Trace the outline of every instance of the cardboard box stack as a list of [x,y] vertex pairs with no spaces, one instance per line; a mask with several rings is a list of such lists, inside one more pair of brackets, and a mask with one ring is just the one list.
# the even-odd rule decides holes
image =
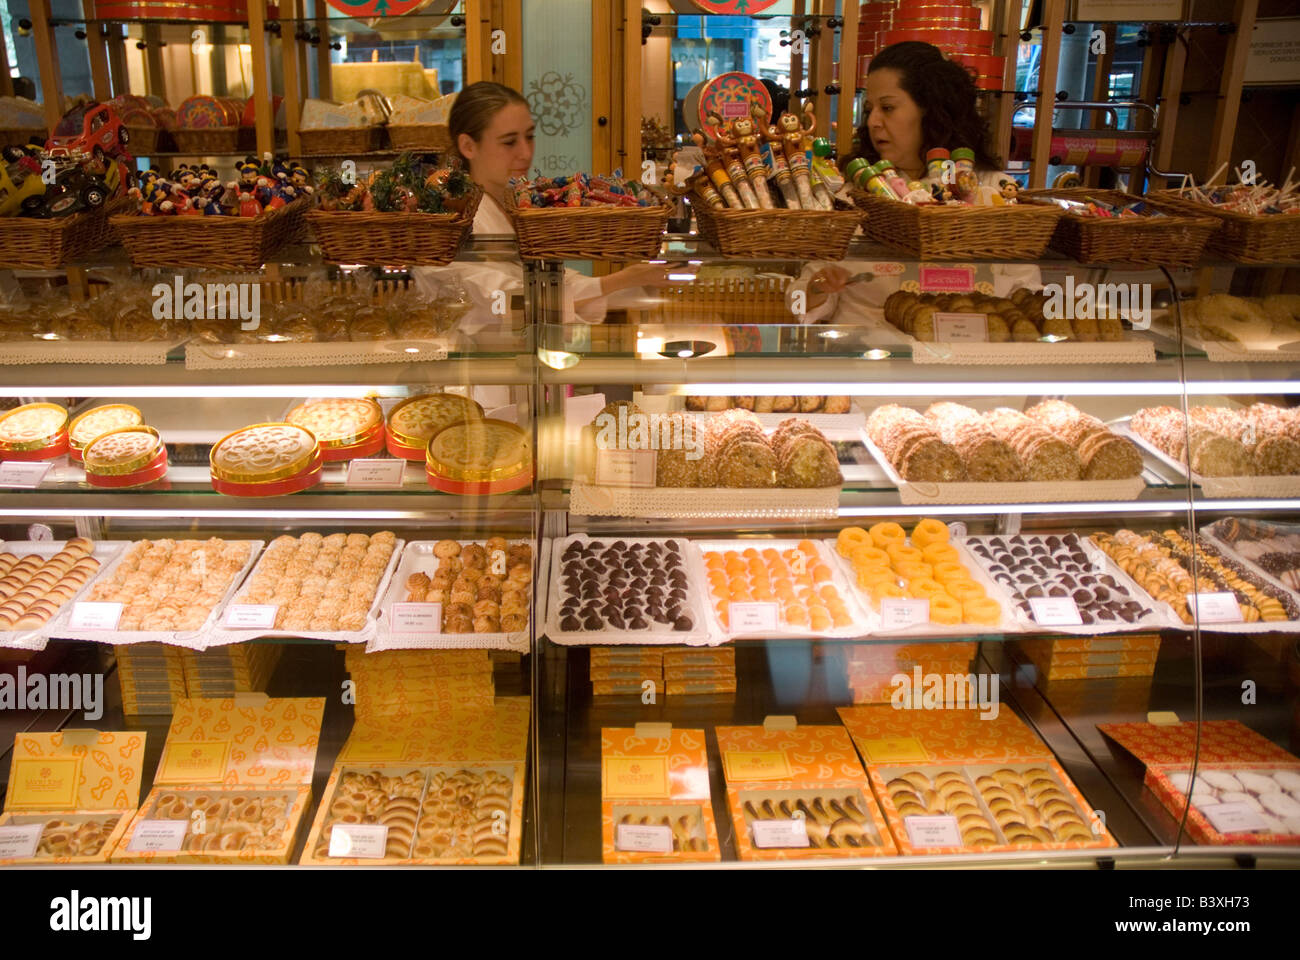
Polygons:
[[418,717],[436,715],[444,716],[458,711],[491,709],[495,699],[492,660],[486,650],[407,650],[366,653],[363,648],[348,646],[345,656],[346,667],[355,685],[356,724],[361,727],[408,724]]
[[204,651],[181,650],[187,694],[195,698],[223,698],[242,693],[265,691],[283,650],[279,643],[246,643],[221,646]]
[[922,674],[967,674],[978,645],[973,641],[895,644],[852,644],[843,646],[848,682],[855,704],[888,703],[897,686],[892,679],[900,673],[912,677],[916,667],[920,666]]
[[735,647],[694,648],[682,647],[665,649],[663,657],[666,692],[670,696],[700,695],[726,693],[736,693]]
[[121,687],[124,712],[129,716],[172,714],[177,704],[188,696],[182,648],[160,643],[141,643],[114,647],[117,665],[117,674]]
[[589,677],[593,685],[593,695],[640,695],[643,691],[643,684],[647,681],[653,682],[655,691],[664,693],[664,647],[631,646],[627,647],[591,647]]
[[730,647],[701,648],[687,647],[640,646],[636,647],[591,647],[589,678],[593,681],[593,695],[641,695],[645,681],[654,682],[656,691],[672,696],[678,696],[732,693],[736,692],[735,649]]
[[1018,660],[1034,665],[1045,680],[1056,680],[1131,677],[1149,677],[1153,675],[1160,648],[1159,634],[1135,634],[1121,637],[1034,638],[1015,641],[1011,646],[1012,655]]

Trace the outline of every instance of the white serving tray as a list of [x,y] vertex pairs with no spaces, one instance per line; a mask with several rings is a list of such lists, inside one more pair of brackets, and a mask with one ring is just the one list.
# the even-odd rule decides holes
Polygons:
[[1214,498],[1274,498],[1283,499],[1300,497],[1300,475],[1232,477],[1207,477],[1193,471],[1184,463],[1169,456],[1131,428],[1129,420],[1125,419],[1112,426],[1113,431],[1130,439],[1146,452],[1168,467],[1178,476],[1201,487],[1206,496]]
[[569,511],[573,515],[679,519],[732,518],[755,519],[830,519],[838,516],[842,485],[823,488],[681,488],[598,485],[576,478],[571,485]]
[[[553,540],[548,580],[546,632],[548,637],[558,645],[573,646],[614,645],[689,645],[694,646],[721,645],[728,637],[710,629],[705,610],[706,594],[692,561],[690,542],[685,537],[659,538],[609,536],[596,538],[578,534]],[[603,542],[625,541],[629,543],[664,543],[669,539],[675,539],[680,546],[687,585],[686,605],[690,610],[695,626],[691,631],[666,630],[656,623],[649,629],[642,631],[620,631],[607,628],[600,631],[563,632],[559,627],[561,602],[560,594],[563,566],[561,555],[571,542],[587,543],[596,540]]]
[[[249,556],[244,565],[233,577],[221,600],[210,613],[203,627],[196,631],[163,631],[73,630],[67,626],[73,608],[70,604],[61,611],[49,633],[51,637],[122,645],[153,642],[167,643],[201,651],[209,645],[209,637],[222,616],[225,607],[260,555],[265,542],[261,540],[249,540],[250,547]],[[123,541],[123,549],[86,585],[88,591],[102,579],[107,578],[121,562],[130,546],[137,541]]]
[[[100,569],[69,601],[59,608],[52,617],[39,627],[20,630],[0,631],[0,647],[39,651],[44,649],[50,638],[50,629],[64,611],[70,609],[72,604],[80,600],[90,585],[123,548],[125,544],[121,541],[95,541],[91,555],[100,562]],[[0,551],[12,553],[21,558],[33,554],[46,558],[52,557],[66,546],[67,541],[0,541]]]
[[898,487],[901,502],[907,505],[1040,503],[1110,501],[1135,501],[1147,487],[1141,476],[1119,480],[1098,480],[1058,481],[1048,484],[1038,481],[1000,482],[910,482],[901,477],[885,455],[863,430],[862,441],[891,482]]
[[[1200,534],[1225,557],[1241,564],[1253,574],[1280,591],[1300,607],[1300,594],[1287,587],[1277,579],[1252,562],[1237,554],[1233,549],[1210,532],[1210,524],[1200,529]],[[1277,632],[1282,633],[1300,633],[1300,620],[1292,621],[1261,621],[1250,623],[1211,623],[1202,625],[1203,630],[1214,632],[1247,634]],[[1180,628],[1189,633],[1192,629],[1192,625],[1179,623]]]
[[192,370],[233,370],[392,363],[415,363],[447,359],[451,345],[450,340],[443,338],[398,340],[288,343],[217,344],[193,340],[186,344],[185,367]]
[[[533,582],[528,583],[529,608],[527,624],[523,630],[511,632],[479,633],[449,633],[441,632],[426,634],[396,633],[392,631],[392,604],[405,601],[407,578],[419,571],[431,576],[438,566],[438,559],[433,552],[438,541],[409,541],[402,552],[401,559],[382,596],[376,632],[367,644],[367,652],[391,649],[497,649],[527,652],[529,648],[535,591]],[[463,547],[471,542],[485,547],[485,540],[459,541]],[[534,561],[533,570],[535,580],[537,567]],[[536,561],[537,551],[534,545],[533,556]]]

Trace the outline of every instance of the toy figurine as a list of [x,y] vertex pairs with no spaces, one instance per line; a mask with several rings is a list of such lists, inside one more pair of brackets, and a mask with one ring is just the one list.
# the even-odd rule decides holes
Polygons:
[[710,114],[708,120],[718,131],[717,142],[730,158],[733,152],[741,158],[745,176],[752,188],[761,209],[772,209],[773,205],[766,178],[766,168],[758,148],[758,138],[753,120],[748,117],[739,117],[725,122],[716,114]]

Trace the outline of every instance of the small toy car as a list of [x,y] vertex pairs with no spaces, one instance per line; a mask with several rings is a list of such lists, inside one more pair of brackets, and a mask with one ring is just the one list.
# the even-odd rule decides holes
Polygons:
[[65,148],[72,154],[79,151],[98,159],[105,156],[131,158],[126,146],[129,140],[129,133],[114,111],[107,104],[99,104],[88,110],[82,118],[82,129],[80,133],[56,136],[46,141],[45,149]]

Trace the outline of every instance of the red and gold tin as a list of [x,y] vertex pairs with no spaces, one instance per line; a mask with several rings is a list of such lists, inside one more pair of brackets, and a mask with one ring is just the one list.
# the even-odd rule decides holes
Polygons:
[[144,421],[141,411],[132,405],[115,403],[98,406],[85,411],[73,418],[68,429],[70,459],[74,462],[82,462],[84,449],[96,438],[106,433],[123,428],[142,425]]
[[430,440],[444,428],[463,421],[482,418],[483,409],[477,402],[455,394],[441,393],[415,396],[400,403],[389,412],[385,433],[388,450],[393,456],[409,460],[425,460]]
[[36,461],[56,458],[68,451],[68,410],[61,405],[47,402],[38,402],[23,405],[0,415],[0,460]]
[[309,400],[293,408],[286,417],[286,422],[303,427],[312,433],[320,444],[322,457],[325,462],[342,461],[374,455],[385,448],[385,431],[383,410],[375,400],[362,398],[339,398],[333,399]]
[[147,18],[187,21],[240,22],[248,20],[247,5],[239,0],[97,0],[95,7],[97,17],[101,19],[124,20]]
[[531,443],[528,434],[516,424],[496,419],[480,418],[448,426],[440,431],[428,444],[426,460],[427,482],[433,487],[444,492],[460,494],[488,494],[509,492],[530,486],[533,478]]
[[117,488],[139,486],[155,482],[166,476],[168,464],[166,447],[156,429],[145,425],[134,425],[103,432],[84,447],[82,458],[88,483],[96,487]]
[[313,434],[304,427],[288,423],[261,423],[232,432],[215,444],[209,456],[213,489],[226,495],[249,497],[276,496],[297,492],[319,483],[323,461],[319,444]]

